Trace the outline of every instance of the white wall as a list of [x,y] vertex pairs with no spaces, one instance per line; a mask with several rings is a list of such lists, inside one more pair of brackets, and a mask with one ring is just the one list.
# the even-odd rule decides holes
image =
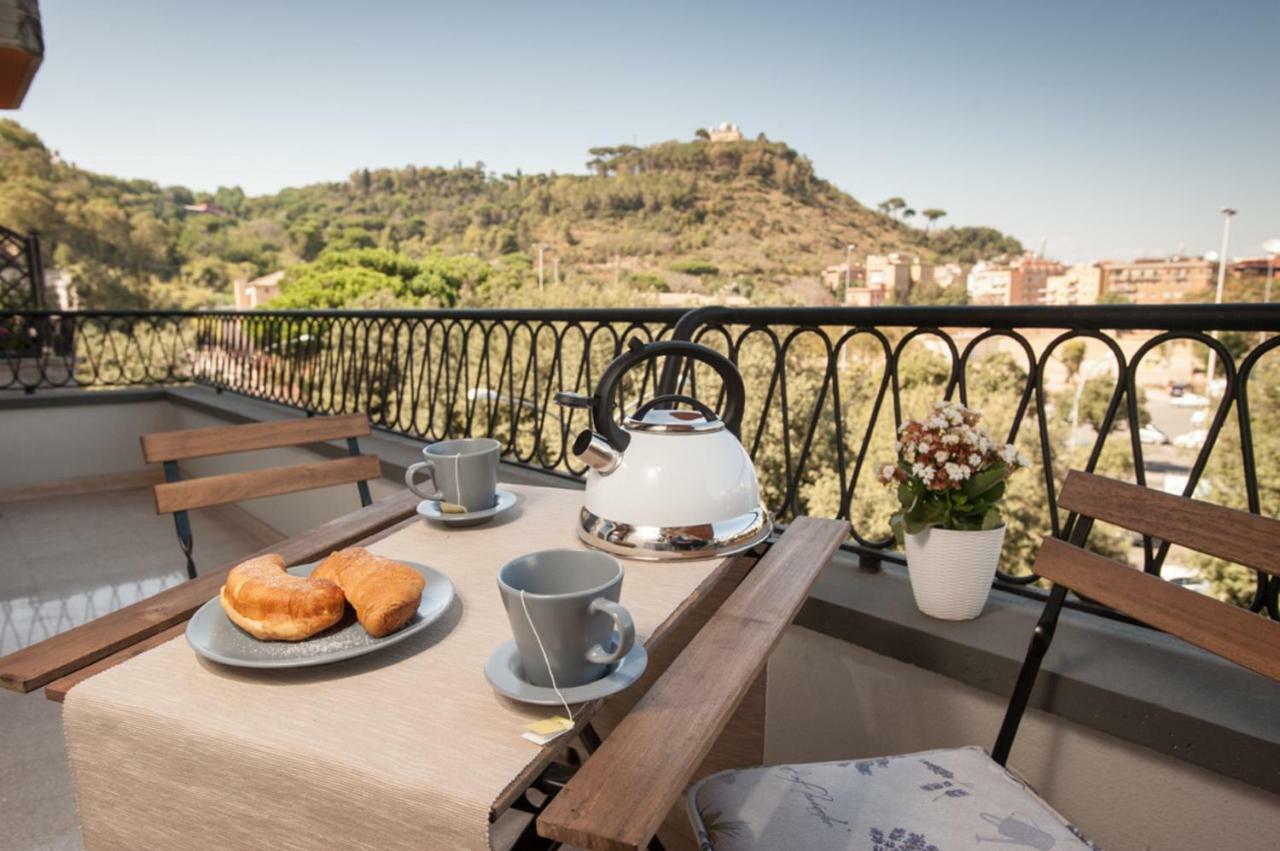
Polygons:
[[140,434],[177,428],[174,407],[166,401],[3,409],[0,413],[0,489],[47,482],[145,470],[139,440]]
[[[1009,762],[1051,805],[1108,851],[1128,849],[1270,849],[1280,833],[1280,807],[1274,795],[1176,759],[1038,711],[1027,712]],[[791,627],[770,659],[765,753],[768,764],[860,758],[976,744],[991,748],[1005,709],[1006,699],[807,629]]]

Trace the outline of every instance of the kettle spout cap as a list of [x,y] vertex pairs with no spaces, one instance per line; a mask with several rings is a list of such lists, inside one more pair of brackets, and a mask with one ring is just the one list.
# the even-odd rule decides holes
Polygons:
[[601,475],[607,475],[611,473],[621,464],[622,454],[616,449],[602,436],[588,429],[579,434],[572,445],[572,452],[577,458],[588,465]]

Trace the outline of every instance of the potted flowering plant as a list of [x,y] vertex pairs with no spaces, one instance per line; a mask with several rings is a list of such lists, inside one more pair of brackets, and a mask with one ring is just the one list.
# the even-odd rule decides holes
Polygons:
[[1028,462],[1013,445],[996,443],[978,424],[981,415],[953,401],[936,402],[927,418],[904,422],[895,445],[899,460],[880,469],[880,478],[887,486],[895,486],[900,506],[890,522],[900,544],[905,544],[910,580],[917,607],[925,614],[949,620],[976,619],[985,604],[998,563],[1005,532],[1000,506],[1008,476]]

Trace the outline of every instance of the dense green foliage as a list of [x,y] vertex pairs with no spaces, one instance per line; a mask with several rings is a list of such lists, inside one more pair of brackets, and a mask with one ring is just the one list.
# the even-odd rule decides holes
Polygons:
[[[826,297],[816,283],[821,268],[843,258],[846,243],[870,252],[904,251],[929,259],[968,259],[1017,249],[1016,241],[988,229],[948,228],[927,233],[895,217],[870,210],[815,175],[812,163],[783,143],[765,140],[719,143],[700,141],[593,148],[587,175],[493,174],[482,164],[358,170],[341,182],[320,183],[253,198],[234,186],[209,193],[93,174],[66,162],[13,120],[0,123],[0,222],[19,231],[39,230],[50,266],[69,274],[85,307],[214,305],[229,303],[231,282],[319,260],[320,265],[290,275],[288,304],[338,304],[380,293],[412,305],[529,302],[538,274],[529,259],[543,245],[548,283],[554,266],[562,282],[596,286],[616,280],[639,283],[637,300],[662,289],[745,293],[760,303],[810,301]],[[371,248],[402,255],[394,269],[357,252]],[[462,265],[441,265],[449,257]]]
[[343,250],[326,250],[316,261],[292,266],[281,283],[281,294],[271,305],[280,308],[327,308],[398,305],[426,307],[454,306],[464,292],[477,301],[489,301],[496,292],[520,285],[518,266],[493,264],[468,256],[448,257],[432,254],[418,261],[385,249],[358,248]]

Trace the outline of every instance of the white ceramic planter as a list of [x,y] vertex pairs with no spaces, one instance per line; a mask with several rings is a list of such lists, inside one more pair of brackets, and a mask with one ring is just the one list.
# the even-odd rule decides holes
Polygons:
[[927,615],[946,620],[968,620],[976,618],[982,611],[991,588],[1005,535],[1004,525],[994,529],[977,531],[962,531],[934,528],[905,536],[908,568],[912,590],[918,608]]

